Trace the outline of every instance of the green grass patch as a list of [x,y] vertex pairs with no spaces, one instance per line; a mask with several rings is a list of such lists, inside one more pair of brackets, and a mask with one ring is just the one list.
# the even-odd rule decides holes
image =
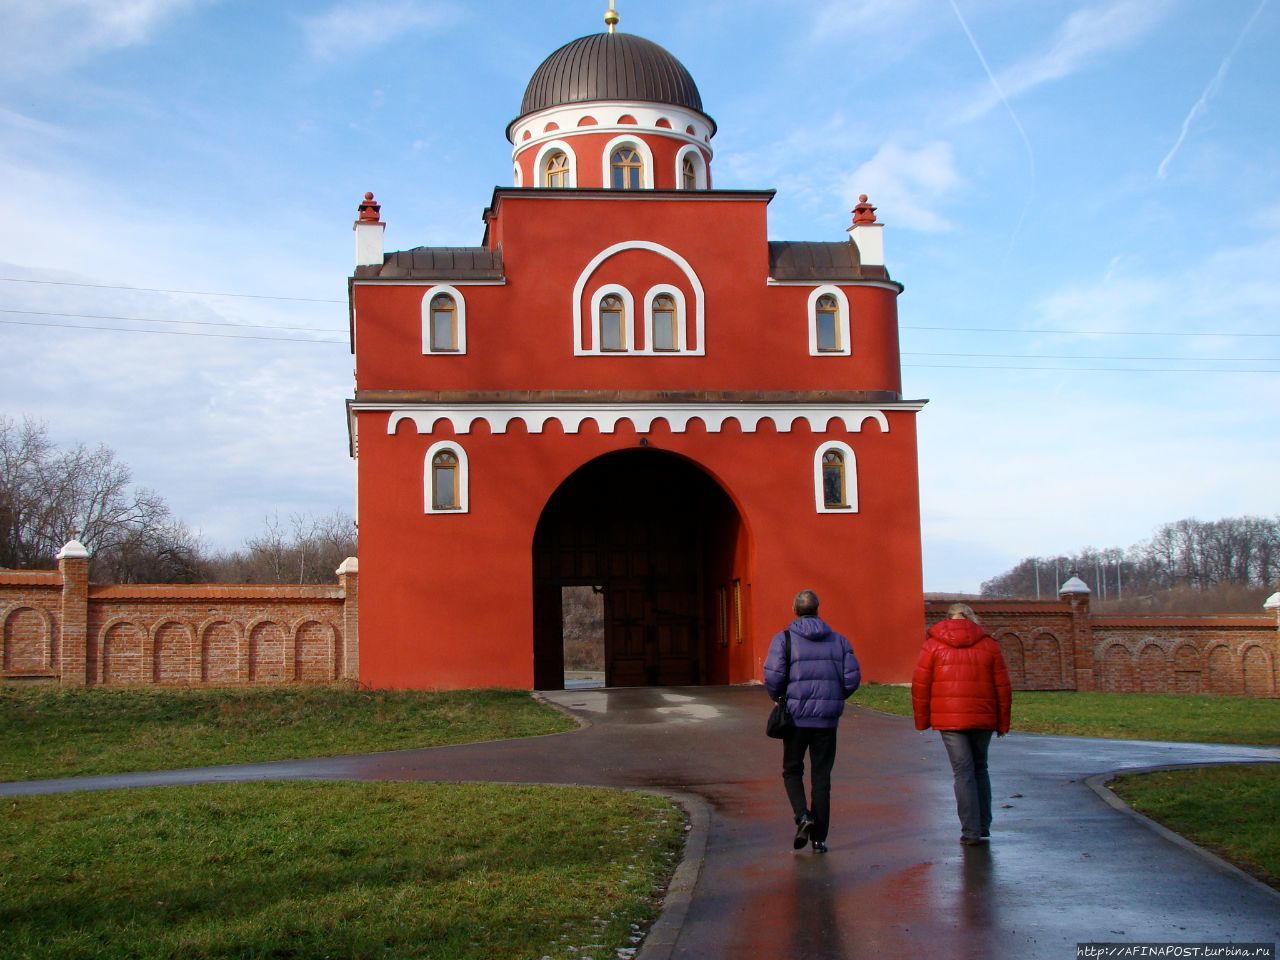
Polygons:
[[554,733],[573,729],[573,721],[522,692],[493,690],[440,692],[360,691],[347,685],[321,687],[125,689],[0,686],[0,780],[26,780],[349,754],[433,746]]
[[[1102,738],[1269,745],[1280,745],[1280,699],[1271,699],[1218,696],[1132,694],[1077,692],[1019,691],[1014,693],[1011,727],[1014,731]],[[911,716],[910,688],[866,683],[849,701],[853,704],[903,716]]]
[[6,957],[21,958],[380,958],[612,958],[652,917],[678,858],[683,836],[683,813],[660,797],[604,790],[441,784],[270,783],[114,791],[7,800],[0,824],[0,921]]
[[1280,764],[1232,765],[1160,772],[1118,778],[1108,786],[1137,811],[1214,852],[1271,885],[1280,888]]

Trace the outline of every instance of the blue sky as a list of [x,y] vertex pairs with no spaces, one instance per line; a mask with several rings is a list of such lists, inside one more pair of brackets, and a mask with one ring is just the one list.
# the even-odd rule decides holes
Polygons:
[[[769,228],[774,239],[841,240],[860,191],[880,208],[890,272],[907,286],[900,303],[906,396],[931,400],[919,422],[926,589],[970,590],[1024,556],[1134,543],[1171,519],[1280,512],[1280,3],[1264,0],[787,0],[621,0],[622,28],[661,43],[689,68],[719,129],[712,168],[716,187],[777,188]],[[482,207],[512,173],[504,131],[537,64],[562,43],[601,28],[602,0],[557,5],[398,0],[261,4],[207,0],[0,0],[0,194],[0,412],[44,418],[58,442],[106,442],[212,546],[235,546],[270,514],[351,508],[352,488],[342,404],[351,389],[345,306],[356,202],[367,188],[384,204],[387,248],[480,243]],[[260,296],[205,296],[118,287]],[[33,324],[171,332],[128,333]]]

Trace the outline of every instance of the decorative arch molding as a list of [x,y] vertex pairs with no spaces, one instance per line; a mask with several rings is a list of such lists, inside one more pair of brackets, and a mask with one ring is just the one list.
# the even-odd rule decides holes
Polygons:
[[[707,117],[696,112],[671,105],[662,105],[637,101],[597,101],[588,103],[570,104],[551,107],[521,119],[510,127],[508,136],[513,145],[513,159],[551,139],[567,139],[575,135],[608,133],[612,134],[647,135],[699,145],[706,155],[713,153],[710,141],[714,128]],[[624,114],[635,117],[636,125],[602,122],[602,118],[613,118]],[[559,129],[546,130],[547,123],[555,123]]]
[[[522,420],[530,434],[541,434],[548,422],[558,422],[566,434],[577,434],[586,420],[594,421],[602,434],[614,433],[622,421],[630,422],[638,432],[647,432],[659,418],[665,421],[673,433],[685,433],[693,420],[702,421],[708,433],[719,433],[730,420],[738,422],[743,433],[755,433],[761,423],[768,422],[780,433],[790,432],[794,424],[803,419],[815,433],[823,432],[832,418],[838,419],[847,431],[859,433],[868,420],[876,423],[882,433],[889,433],[889,421],[883,409],[860,407],[839,408],[798,405],[781,407],[686,403],[641,405],[627,404],[514,403],[510,404],[462,404],[390,409],[387,433],[394,436],[400,423],[406,420],[413,422],[419,434],[432,434],[440,421],[449,422],[455,434],[467,435],[476,422],[485,422],[493,434],[504,434],[513,421]],[[439,447],[447,446],[461,450],[455,441],[441,441],[428,452],[428,460]],[[379,409],[375,404],[362,409]]]
[[38,655],[41,661],[41,670],[54,670],[53,658],[56,634],[55,623],[52,613],[45,608],[25,603],[19,603],[7,607],[0,612],[0,669],[9,670],[14,657],[14,651],[10,649],[10,625],[20,613],[29,612],[35,613],[42,626],[41,636],[37,639]]
[[[628,240],[611,245],[598,253],[583,269],[574,286],[572,303],[574,356],[613,356],[613,351],[602,351],[599,346],[597,333],[594,326],[589,344],[583,344],[582,303],[583,295],[586,285],[599,266],[608,259],[620,253],[631,250],[642,250],[654,253],[671,261],[683,272],[693,291],[694,297],[694,341],[691,347],[679,354],[685,356],[702,356],[705,352],[704,342],[705,326],[705,294],[700,279],[687,260],[674,251],[660,244],[644,240]],[[646,351],[649,356],[653,351]]]
[[[825,284],[813,289],[808,296],[807,305],[809,354],[816,357],[835,357],[851,355],[851,330],[849,302],[845,293],[837,285]],[[818,350],[817,300],[824,295],[832,295],[838,306],[839,313],[836,326],[838,341],[838,348],[834,350]]]
[[[562,139],[555,139],[542,144],[535,155],[533,167],[533,186],[540,188],[547,188],[545,161],[550,154],[556,152],[563,152],[566,156],[570,188],[577,187],[579,182],[577,168],[577,158],[573,147],[566,141]],[[516,169],[520,171],[518,163]]]

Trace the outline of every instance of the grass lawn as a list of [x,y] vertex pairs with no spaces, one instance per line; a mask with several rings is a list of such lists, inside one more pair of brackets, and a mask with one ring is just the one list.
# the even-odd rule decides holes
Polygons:
[[23,958],[387,958],[613,958],[652,917],[681,849],[684,816],[667,801],[650,796],[601,790],[438,784],[307,783],[224,785],[85,793],[7,800],[0,824],[0,925],[4,957]]
[[1280,888],[1280,764],[1238,765],[1160,772],[1118,778],[1108,786],[1135,809],[1180,834],[1228,859],[1270,885]]
[[[1280,745],[1280,699],[1210,696],[1022,691],[1014,693],[1011,727],[1013,731],[1106,738],[1267,745]],[[908,687],[866,684],[849,700],[853,704],[904,716],[911,716],[910,692]]]
[[361,753],[555,733],[573,729],[572,720],[518,691],[407,692],[361,692],[350,686],[198,689],[184,688],[85,689],[0,684],[0,781],[24,780]]

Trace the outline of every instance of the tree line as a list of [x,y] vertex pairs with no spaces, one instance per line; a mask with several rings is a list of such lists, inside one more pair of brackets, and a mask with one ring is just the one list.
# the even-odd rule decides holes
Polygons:
[[1085,549],[1075,554],[1024,558],[1011,569],[981,584],[981,595],[987,598],[1054,599],[1062,582],[1075,572],[1091,587],[1093,600],[1108,603],[1117,612],[1156,607],[1191,612],[1192,608],[1203,609],[1212,597],[1219,605],[1256,610],[1255,600],[1275,589],[1280,576],[1280,517],[1240,516],[1208,521],[1189,518],[1161,525],[1151,537],[1127,548]]
[[134,485],[130,469],[107,446],[78,444],[61,449],[51,441],[44,422],[0,415],[0,569],[47,569],[56,566],[56,555],[69,539],[79,539],[93,555],[92,576],[96,581],[122,583],[332,583],[336,567],[347,557],[356,556],[356,532],[352,517],[339,511],[328,515],[295,514],[282,521],[277,514],[264,519],[263,532],[248,538],[238,550],[210,550],[154,490]]

